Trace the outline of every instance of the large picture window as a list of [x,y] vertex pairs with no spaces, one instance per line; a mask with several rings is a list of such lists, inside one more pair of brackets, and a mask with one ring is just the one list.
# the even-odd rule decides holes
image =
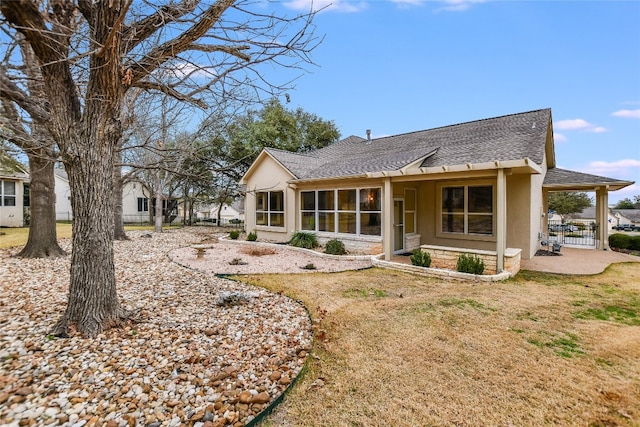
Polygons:
[[363,188],[361,189],[351,189],[304,191],[300,192],[301,220],[301,230],[312,231],[347,234],[381,236],[381,188]]
[[489,185],[466,185],[462,186],[452,186],[442,187],[441,202],[441,231],[444,233],[452,233],[478,235],[493,235],[494,225],[493,186]]
[[16,190],[15,181],[0,180],[0,206],[16,206]]
[[256,225],[275,227],[284,227],[284,191],[271,191],[267,192],[256,192]]

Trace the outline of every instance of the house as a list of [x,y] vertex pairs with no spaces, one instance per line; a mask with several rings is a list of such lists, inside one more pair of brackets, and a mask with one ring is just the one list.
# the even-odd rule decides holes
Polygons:
[[[346,245],[377,244],[387,260],[418,247],[430,252],[435,266],[446,265],[460,253],[470,252],[495,260],[488,272],[517,271],[520,259],[528,259],[534,256],[547,229],[548,195],[550,191],[596,191],[596,222],[606,223],[608,193],[633,183],[556,168],[551,109],[542,109],[376,139],[352,136],[327,147],[307,153],[295,153],[269,148],[264,149],[239,182],[246,186],[245,209],[246,230],[255,229],[263,239],[286,241],[297,231],[315,232],[320,238],[340,238]],[[606,227],[601,227],[597,238],[600,249],[607,249]]]
[[615,218],[614,225],[620,225],[629,224],[640,225],[640,209],[612,209],[612,212]]
[[[575,223],[581,223],[585,225],[591,226],[596,224],[596,207],[589,207],[584,209],[580,212],[575,214],[570,222]],[[616,219],[615,215],[611,209],[607,207],[607,220],[606,222],[608,231],[612,230],[612,227],[616,225]]]
[[16,160],[3,153],[0,153],[0,227],[22,227],[24,224],[24,207],[29,205],[28,190],[29,177],[26,168]]
[[196,213],[198,220],[203,220],[218,223],[218,210],[220,210],[220,216],[219,225],[223,225],[244,222],[244,200],[237,200],[230,204],[223,204],[222,206],[213,204],[211,205],[202,206]]

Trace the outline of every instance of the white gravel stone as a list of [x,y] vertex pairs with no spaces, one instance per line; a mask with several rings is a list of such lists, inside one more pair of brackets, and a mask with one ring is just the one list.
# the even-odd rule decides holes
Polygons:
[[[181,266],[167,258],[167,252],[188,247],[195,263],[195,255],[189,247],[212,235],[203,235],[200,228],[152,234],[152,238],[140,238],[141,232],[129,232],[130,241],[115,242],[117,288],[121,302],[125,307],[136,310],[139,316],[137,323],[106,331],[95,339],[87,339],[74,335],[67,339],[53,339],[46,335],[65,309],[69,280],[69,258],[28,260],[11,257],[20,249],[0,250],[0,392],[9,395],[8,400],[0,405],[0,425],[18,425],[20,419],[34,420],[37,426],[53,425],[84,426],[95,416],[98,426],[112,419],[124,427],[132,415],[134,424],[144,426],[157,419],[164,426],[192,425],[186,416],[189,411],[200,413],[220,401],[228,414],[237,413],[235,396],[244,390],[268,390],[273,400],[285,387],[269,381],[269,375],[283,364],[298,373],[304,361],[296,356],[301,349],[308,352],[311,346],[311,325],[306,310],[296,301],[264,290],[216,277],[210,272]],[[248,295],[249,301],[229,307],[215,305],[220,293]],[[248,410],[239,421],[245,424],[258,415]],[[65,250],[71,251],[69,240],[60,242]],[[223,415],[212,410],[215,420]],[[56,421],[65,416],[65,424]]]

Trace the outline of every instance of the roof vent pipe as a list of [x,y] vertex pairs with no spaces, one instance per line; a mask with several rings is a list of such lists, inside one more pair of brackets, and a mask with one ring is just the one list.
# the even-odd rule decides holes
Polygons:
[[371,130],[369,129],[367,129],[366,132],[368,142],[372,141],[371,140]]

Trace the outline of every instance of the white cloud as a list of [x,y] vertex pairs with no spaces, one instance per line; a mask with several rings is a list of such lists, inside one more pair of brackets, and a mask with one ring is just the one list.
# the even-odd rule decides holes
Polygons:
[[368,6],[365,1],[333,0],[290,0],[283,3],[285,7],[295,10],[308,11],[313,7],[314,12],[322,9],[324,11],[331,11],[346,12],[350,13],[357,12],[367,9]]
[[603,127],[594,125],[582,119],[570,119],[568,120],[561,120],[554,123],[554,129],[563,130],[577,130],[589,132],[598,133],[606,132],[608,130]]
[[560,143],[568,141],[567,140],[567,138],[562,134],[554,131],[554,141],[556,142],[560,142]]
[[640,160],[636,159],[625,159],[612,162],[598,161],[590,162],[586,167],[584,172],[603,176],[620,177],[617,179],[627,179],[635,181],[638,181],[638,174],[640,170]]
[[628,110],[624,109],[612,113],[611,115],[613,116],[627,118],[640,119],[640,109],[632,110]]
[[486,2],[489,0],[441,0],[441,2],[446,4],[446,6],[441,7],[436,10],[439,11],[450,11],[454,12],[461,11],[465,11],[469,9],[472,5]]

